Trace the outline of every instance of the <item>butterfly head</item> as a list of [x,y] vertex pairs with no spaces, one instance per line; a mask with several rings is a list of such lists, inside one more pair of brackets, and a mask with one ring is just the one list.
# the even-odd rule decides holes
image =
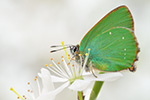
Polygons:
[[75,56],[79,54],[79,45],[72,45],[71,47],[70,45],[70,50],[71,54]]
[[[70,51],[73,56],[77,56],[79,53],[79,45],[65,45],[64,44],[65,48],[70,48]],[[50,51],[50,53],[56,52],[64,49],[62,46],[63,45],[54,45],[52,46],[51,47],[51,48],[55,48],[55,49]],[[57,48],[57,49],[56,50],[56,48]]]

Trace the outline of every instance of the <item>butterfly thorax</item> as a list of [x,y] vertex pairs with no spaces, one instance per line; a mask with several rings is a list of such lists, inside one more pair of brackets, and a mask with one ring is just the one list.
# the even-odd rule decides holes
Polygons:
[[[81,54],[80,55],[79,45],[74,45],[70,46],[70,51],[73,56],[72,58],[75,58],[75,60],[79,65],[80,63],[82,67],[83,66],[85,58],[85,55]],[[90,70],[88,66],[89,66],[89,58],[88,60],[85,66],[86,66],[85,69],[87,71],[89,71]],[[82,60],[82,61],[81,62],[81,60]]]
[[71,46],[70,47],[70,51],[73,56],[72,58],[75,58],[75,60],[77,63],[81,63],[79,55],[80,53],[79,49],[79,45],[73,45]]

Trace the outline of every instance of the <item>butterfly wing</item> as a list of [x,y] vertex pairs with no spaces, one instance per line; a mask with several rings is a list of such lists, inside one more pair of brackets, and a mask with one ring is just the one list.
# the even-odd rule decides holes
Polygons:
[[[88,47],[86,47],[86,49],[91,48],[90,55],[89,59],[91,60],[94,67],[100,70],[109,71],[118,71],[132,67],[132,65],[136,57],[137,52],[137,48],[135,40],[135,38],[133,35],[132,31],[126,28],[120,27],[116,27],[111,29],[107,31],[106,31],[92,40]],[[96,49],[95,47],[96,45]]]
[[82,54],[86,54],[84,53],[88,52],[88,48],[91,48],[89,59],[91,61],[95,68],[106,71],[117,71],[125,69],[132,67],[133,63],[136,59],[137,51],[138,53],[137,43],[135,37],[133,33],[133,20],[129,11],[126,6],[122,6],[117,8],[112,11],[107,15],[92,28],[85,36],[81,42],[79,49],[81,53]]
[[117,26],[124,27],[134,30],[133,25],[133,20],[131,14],[126,6],[121,6],[113,10],[109,13],[94,26],[93,27],[89,32],[85,35],[80,44],[80,51],[84,52],[85,51],[85,47],[89,45],[87,44],[90,43],[91,39],[95,38],[97,35],[101,34],[105,31],[113,27],[119,27]]

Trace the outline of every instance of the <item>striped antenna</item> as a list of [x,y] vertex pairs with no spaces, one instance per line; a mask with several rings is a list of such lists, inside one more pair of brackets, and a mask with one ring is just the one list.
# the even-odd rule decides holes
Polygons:
[[[50,46],[50,48],[53,48],[62,47],[62,45],[54,45]],[[63,46],[68,47],[73,46],[69,44],[66,44]]]
[[55,49],[50,51],[50,53],[56,52],[64,49],[65,46],[65,48],[69,48],[73,45],[68,44],[64,44],[66,45],[53,45],[49,47],[52,48],[58,48],[60,49]]
[[[50,53],[56,52],[64,49],[63,46],[62,48],[53,50],[50,51]],[[70,48],[69,45],[68,47],[64,47],[66,48]]]

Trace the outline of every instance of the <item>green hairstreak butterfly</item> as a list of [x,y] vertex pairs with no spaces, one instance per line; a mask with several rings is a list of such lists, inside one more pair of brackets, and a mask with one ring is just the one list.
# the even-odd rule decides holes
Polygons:
[[[138,45],[134,32],[134,24],[132,16],[129,10],[126,6],[120,6],[110,12],[104,17],[94,26],[91,28],[83,38],[80,43],[80,45],[66,45],[67,48],[70,48],[70,50],[73,55],[76,59],[77,62],[81,62],[80,59],[79,55],[80,53],[83,61],[84,63],[85,55],[88,51],[89,47],[90,48],[90,52],[88,60],[86,67],[87,70],[91,69],[89,68],[92,64],[92,68],[94,68],[103,71],[111,71],[109,72],[120,71],[125,69],[129,69],[131,71],[135,71],[136,67],[135,66],[135,61],[137,61],[138,60],[137,55],[139,51]],[[57,50],[53,50],[50,52],[55,52],[59,50],[60,50],[64,49],[62,48]],[[50,46],[53,47],[59,47],[57,46]]]
[[126,6],[120,6],[110,12],[104,17],[94,26],[87,33],[83,38],[80,43],[80,45],[72,46],[70,48],[71,53],[74,55],[77,60],[79,60],[79,52],[82,56],[84,61],[85,57],[85,53],[87,53],[89,48],[91,49],[90,52],[89,59],[88,57],[87,69],[89,69],[89,64],[92,63],[92,67],[98,69],[98,70],[114,72],[114,71],[118,71],[126,69],[128,69],[131,71],[135,71],[135,64],[134,64],[137,59],[137,55],[139,51],[138,45],[134,32],[134,24],[132,16],[129,10]]

